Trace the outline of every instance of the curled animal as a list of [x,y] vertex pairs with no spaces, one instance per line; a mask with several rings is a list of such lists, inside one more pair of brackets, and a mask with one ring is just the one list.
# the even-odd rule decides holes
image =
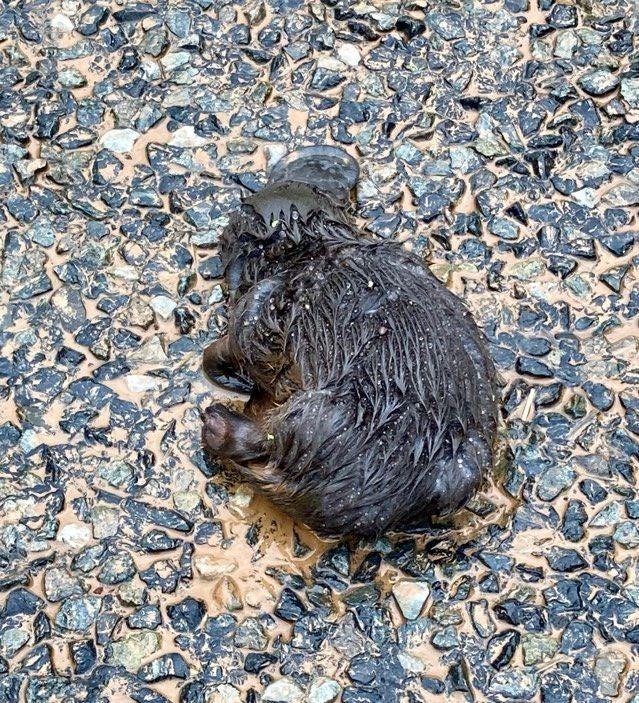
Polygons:
[[229,332],[204,350],[203,369],[212,382],[251,394],[243,414],[217,403],[203,413],[203,442],[216,457],[232,462],[245,479],[285,511],[322,534],[375,536],[387,531],[408,531],[465,505],[492,464],[497,418],[495,371],[483,337],[463,303],[433,276],[421,259],[396,242],[376,240],[359,232],[348,215],[348,197],[358,177],[358,163],[341,149],[326,146],[300,149],[276,165],[265,188],[245,199],[221,235],[220,246],[230,303]]

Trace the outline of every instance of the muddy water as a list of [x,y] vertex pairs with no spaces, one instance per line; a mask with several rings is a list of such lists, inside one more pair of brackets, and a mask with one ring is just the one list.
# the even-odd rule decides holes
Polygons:
[[[201,504],[192,514],[196,523],[207,513],[220,523],[223,534],[193,548],[194,578],[171,595],[154,595],[166,621],[166,608],[188,595],[204,600],[210,616],[228,611],[230,594],[237,597],[237,618],[272,611],[282,587],[273,574],[274,568],[307,578],[320,556],[335,543],[324,541],[227,476],[215,477],[214,482],[228,489],[231,499],[227,505],[215,506],[206,493],[207,480],[188,462],[198,421],[193,405],[216,400],[241,404],[244,399],[209,387],[201,376],[193,383],[189,403],[164,410],[155,401],[167,384],[156,370],[176,371],[161,356],[151,364],[136,363],[129,376],[143,377],[152,389],[135,393],[130,387],[141,380],[126,377],[104,382],[122,397],[152,411],[158,429],[148,434],[146,446],[158,459],[154,470],[168,480],[172,493],[188,490],[199,495]],[[499,487],[499,476],[494,476],[486,484],[479,499],[491,501],[496,509],[485,519],[466,509],[435,534],[443,553],[468,544],[476,551],[486,543],[489,525],[506,526],[520,505]],[[483,285],[484,273],[454,266],[445,275],[449,288],[464,298],[479,321],[485,318],[487,305],[516,314],[515,279],[510,273],[520,262],[511,255],[501,254],[509,287],[505,293],[489,294]],[[576,314],[599,314],[593,298],[610,293],[597,275],[611,267],[632,261],[633,250],[622,260],[599,249],[597,261],[580,262],[579,275],[589,278],[593,294],[581,299],[546,272],[527,287],[532,299],[543,290],[552,302],[568,299]],[[126,494],[100,478],[97,468],[101,462],[134,459],[125,448],[126,430],[114,435],[123,444],[93,450],[82,457],[84,471],[66,485],[66,507],[59,517],[61,527],[82,524],[71,506],[75,498],[95,499],[95,488],[103,488],[122,497]],[[502,550],[523,566],[547,568],[545,556],[549,547],[560,542],[560,536],[547,528],[517,534]],[[163,121],[138,138],[131,152],[119,156],[125,167],[113,180],[120,185],[130,185],[138,167],[147,164],[147,146],[168,144],[172,137]],[[605,333],[602,348],[615,346],[617,354],[636,367],[639,348],[639,321],[631,320]],[[87,77],[87,85],[72,91],[77,100],[88,96],[110,69],[88,57],[65,63],[65,67],[75,67]],[[426,640],[408,648],[425,673],[444,678],[448,669],[441,661],[441,654]],[[148,329],[134,328],[146,343],[157,339],[164,349],[180,336],[173,322],[156,319]],[[328,647],[317,656],[326,673],[347,685],[347,658]],[[124,534],[123,545],[129,547],[138,571],[154,563],[178,560],[179,550],[158,555],[137,553],[134,545],[139,536]],[[204,147],[191,149],[192,159],[206,177],[218,178],[218,167]],[[55,639],[53,656],[57,673],[71,675],[73,670],[65,640]],[[509,416],[506,421],[530,423],[536,413],[533,392]],[[596,363],[602,351],[593,345],[588,361],[592,363],[592,380],[611,384],[616,392],[624,389],[620,379],[607,379]],[[384,596],[403,575],[384,563],[376,582]],[[174,508],[173,496],[164,496],[159,485],[149,484],[143,497],[152,504]],[[68,442],[68,436],[58,431],[37,428],[33,442],[53,445]],[[250,171],[265,170],[266,152],[262,145],[252,154],[242,156],[240,162]],[[299,109],[289,112],[293,130],[302,142],[309,113]],[[46,426],[56,427],[67,406],[59,399],[48,409]],[[20,424],[15,403],[0,398],[0,418]],[[229,154],[228,143],[240,137],[240,127],[234,127],[225,138],[214,141],[220,158]],[[102,585],[94,578],[85,578],[87,592],[118,595],[119,587]],[[56,283],[53,267],[68,261],[70,254],[48,250],[47,272]],[[466,178],[466,192],[453,211],[474,213],[476,205]],[[165,429],[175,420],[177,441],[166,454],[160,446]],[[138,283],[110,273],[115,291],[130,294]],[[128,701],[123,682],[115,680],[108,685],[110,701]],[[178,701],[179,683],[165,682],[152,685],[172,701]],[[450,605],[457,612],[463,631],[473,632],[466,604]],[[51,545],[62,563],[79,549],[58,541]],[[268,637],[289,640],[291,627],[279,619]],[[39,517],[38,507],[18,504],[4,518],[13,522],[26,510]],[[103,362],[89,356],[78,369],[78,376],[88,375]],[[560,515],[567,501],[580,495],[574,486],[553,503]],[[52,3],[46,12],[63,11],[73,17],[77,3]],[[435,572],[455,590],[455,576],[450,576],[445,559]],[[429,262],[435,267],[448,264],[444,251],[433,248]],[[395,626],[405,622],[392,597],[387,600]],[[199,369],[200,354],[189,354],[180,363],[192,370]],[[61,47],[74,45],[79,36],[61,33],[55,45]],[[552,584],[549,578],[535,585],[530,600],[540,602],[542,589]],[[401,207],[410,211],[412,197],[405,185],[401,185]],[[176,651],[171,635],[162,629],[162,651]],[[85,300],[88,320],[102,316],[91,300]],[[607,457],[605,438],[601,437],[590,451]],[[100,134],[116,126],[115,118],[107,111]],[[367,545],[353,545],[355,566],[367,551]],[[615,645],[625,651],[631,666],[639,666],[636,654],[624,645]],[[463,577],[481,577],[486,571],[476,563]],[[527,39],[521,41],[521,62],[531,58]],[[625,279],[628,287],[639,281],[639,273],[632,268]],[[302,558],[293,554],[296,540],[309,548]],[[344,604],[335,596],[334,619],[345,613]],[[93,424],[106,427],[109,419],[105,408]],[[258,538],[249,543],[246,538],[252,525],[259,525]],[[38,577],[30,587],[33,592],[43,594],[42,577]],[[527,13],[527,24],[542,21],[536,10]],[[12,327],[13,332],[28,330],[27,322],[21,319]],[[211,253],[190,246],[196,261]],[[39,143],[31,141],[30,152],[35,159],[40,156]],[[113,252],[113,265],[125,264],[116,247]],[[505,373],[504,384],[507,388],[518,376]],[[28,60],[34,64],[40,57],[24,48]],[[418,537],[420,547],[433,540],[433,535]],[[75,127],[74,119],[65,120],[60,131]],[[247,677],[240,688],[256,685],[253,677]],[[486,242],[495,246],[499,240],[486,232]],[[503,598],[474,592],[471,598]],[[59,607],[50,603],[46,610],[52,617]],[[522,227],[524,236],[535,236],[533,228]],[[189,660],[194,673],[200,669],[199,661]],[[175,280],[161,280],[170,289],[175,289]],[[355,144],[346,148],[355,157],[359,156]],[[173,165],[176,172],[188,172],[189,167]],[[602,507],[587,507],[590,518]],[[65,342],[74,347],[72,336],[65,333]],[[449,701],[465,700],[461,694],[454,694]],[[122,625],[115,637],[125,636],[126,628]],[[590,331],[579,333],[584,341],[590,339]],[[562,405],[570,400],[570,390],[562,397]],[[97,542],[89,532],[85,545]],[[518,651],[514,664],[524,664]],[[4,355],[13,352],[10,345],[2,350]],[[575,445],[575,456],[586,451]],[[593,417],[584,418],[583,430]],[[402,537],[390,535],[391,544]],[[496,623],[498,631],[507,627],[502,623]],[[132,610],[122,603],[123,614]],[[166,195],[163,210],[169,212]],[[376,167],[369,161],[363,169]],[[592,530],[603,535],[606,528]],[[495,167],[497,176],[506,173]],[[637,584],[637,575],[628,585]],[[604,644],[597,633],[597,644]],[[46,179],[46,170],[38,178]]]

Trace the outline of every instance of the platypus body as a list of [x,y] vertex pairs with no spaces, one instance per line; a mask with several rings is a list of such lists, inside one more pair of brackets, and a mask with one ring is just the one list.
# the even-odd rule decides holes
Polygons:
[[230,460],[248,482],[291,515],[325,536],[352,534],[373,537],[387,531],[409,531],[465,505],[492,464],[497,418],[495,371],[482,336],[464,305],[432,275],[421,259],[395,242],[375,240],[358,232],[347,213],[348,194],[358,176],[357,163],[341,149],[313,146],[292,154],[277,165],[263,191],[246,198],[221,235],[220,245],[230,303],[229,333],[204,350],[204,371],[214,383],[252,394],[243,415],[217,403],[204,412],[203,441],[216,458]]

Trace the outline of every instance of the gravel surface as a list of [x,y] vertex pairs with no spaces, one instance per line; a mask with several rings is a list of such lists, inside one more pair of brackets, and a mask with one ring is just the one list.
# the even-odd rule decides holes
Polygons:
[[[410,703],[438,701],[639,702],[639,461],[639,11],[633,0],[552,0],[359,2],[273,0],[233,4],[218,0],[113,4],[58,0],[6,3],[0,11],[0,506],[0,701],[14,703],[134,701],[138,703]],[[220,395],[205,384],[199,369],[202,348],[225,331],[226,312],[215,241],[241,194],[259,188],[269,167],[294,146],[325,142],[341,144],[361,162],[356,208],[362,226],[379,238],[397,238],[428,258],[434,272],[467,302],[486,334],[503,380],[503,434],[515,457],[455,521],[417,537],[390,536],[375,543],[322,543],[222,472],[201,451],[199,409]]]

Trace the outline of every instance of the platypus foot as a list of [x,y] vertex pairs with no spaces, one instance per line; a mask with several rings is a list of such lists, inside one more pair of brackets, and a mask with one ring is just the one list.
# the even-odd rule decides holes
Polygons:
[[234,411],[219,403],[215,403],[207,408],[204,412],[203,417],[202,441],[216,458],[225,458],[240,462],[254,460],[264,456],[267,444],[257,424],[243,414]]

